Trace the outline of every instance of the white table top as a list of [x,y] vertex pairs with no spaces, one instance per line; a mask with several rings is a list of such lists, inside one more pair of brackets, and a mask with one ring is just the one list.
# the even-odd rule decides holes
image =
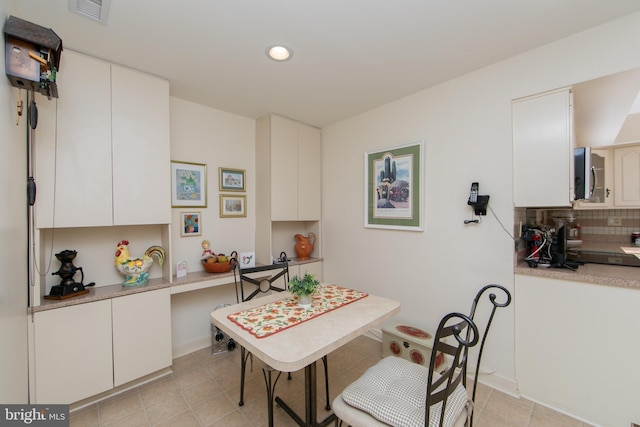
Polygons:
[[253,299],[249,301],[216,310],[211,313],[211,322],[268,365],[277,370],[285,372],[291,372],[301,369],[326,355],[367,331],[400,311],[400,303],[390,299],[371,295],[264,338],[257,338],[228,319],[227,315],[266,304],[290,296],[290,292],[280,292]]

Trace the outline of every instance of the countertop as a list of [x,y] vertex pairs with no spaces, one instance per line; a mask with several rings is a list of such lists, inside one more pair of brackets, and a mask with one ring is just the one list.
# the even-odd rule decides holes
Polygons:
[[[555,268],[538,266],[537,268],[531,268],[526,262],[522,260],[522,254],[516,254],[514,273],[530,276],[546,277],[551,279],[568,280],[587,283],[625,288],[634,288],[640,290],[640,267],[630,267],[618,265],[593,264],[589,264],[580,265],[575,272],[565,268]],[[621,247],[632,247],[631,243],[593,242],[583,242],[580,246],[573,248],[569,248],[569,250],[607,252],[614,254],[619,254],[624,253]]]
[[[199,271],[188,273],[186,277],[179,278],[173,277],[171,282],[161,278],[150,279],[146,285],[132,286],[124,286],[121,284],[93,287],[86,287],[89,293],[61,300],[53,300],[43,299],[40,305],[29,308],[29,313],[33,313],[48,310],[86,303],[129,295],[136,293],[145,292],[166,288],[170,288],[172,294],[201,289],[209,286],[204,286],[198,285],[204,282],[213,281],[217,282],[216,285],[223,284],[234,284],[234,278],[233,269],[231,271],[223,273],[209,273],[205,271]],[[322,258],[311,258],[307,260],[298,260],[294,258],[289,262],[289,266],[293,266],[322,261]]]

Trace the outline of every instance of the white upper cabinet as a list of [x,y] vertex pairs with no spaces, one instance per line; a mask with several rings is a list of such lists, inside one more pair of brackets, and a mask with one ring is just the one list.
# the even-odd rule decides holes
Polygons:
[[640,146],[628,146],[630,147],[616,148],[613,151],[614,155],[615,203],[616,207],[640,207]]
[[170,102],[168,81],[133,70],[118,66],[111,65],[113,178],[113,225],[162,224],[171,222],[170,177]]
[[111,110],[110,67],[108,63],[66,50],[61,58],[61,71],[58,75],[59,98],[55,100],[45,100],[38,103],[41,120],[36,129],[35,160],[35,177],[37,186],[36,211],[38,228],[67,227],[102,226],[112,224],[111,136]]
[[61,59],[61,70],[58,76],[59,99],[39,102],[42,120],[36,131],[35,176],[37,185],[36,220],[38,228],[54,228],[171,223],[170,192],[169,90],[167,81],[118,66],[70,51],[65,51]]
[[514,203],[516,207],[529,207],[540,206],[551,207],[570,206],[574,193],[573,136],[572,103],[571,90],[567,88],[513,101],[512,105],[513,121],[513,153]]
[[270,148],[271,172],[271,221],[301,221],[320,220],[321,212],[321,137],[320,130],[288,119],[271,115]]

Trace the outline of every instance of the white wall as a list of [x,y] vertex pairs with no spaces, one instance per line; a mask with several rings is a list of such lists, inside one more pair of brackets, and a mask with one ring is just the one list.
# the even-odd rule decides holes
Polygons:
[[[0,83],[0,182],[0,201],[0,271],[4,272],[0,288],[0,341],[2,348],[0,352],[0,377],[2,381],[0,388],[0,400],[3,404],[18,403],[28,403],[28,389],[27,308],[27,262],[26,171],[26,114],[20,119],[20,125],[16,126],[18,90],[11,87],[8,79],[3,76]],[[13,1],[0,1],[0,22],[4,23],[14,5]],[[5,71],[5,58],[3,53],[0,58],[0,69]],[[26,107],[26,92],[22,91],[22,96]]]
[[[526,391],[527,397],[605,425],[627,425],[633,408],[627,405],[624,424],[604,408],[626,398],[614,388],[608,388],[606,393],[595,383],[593,389],[600,392],[601,406],[590,407],[578,398],[579,393],[566,395],[564,402],[550,401],[544,391],[527,384],[527,377],[548,377],[542,369],[520,375],[516,369],[515,342],[528,338],[520,335],[520,327],[513,313],[521,307],[541,315],[547,307],[538,306],[539,299],[521,298],[514,286],[513,263],[513,222],[511,100],[631,68],[640,66],[640,13],[619,20],[480,70],[323,129],[323,205],[324,279],[400,300],[402,304],[401,320],[433,330],[442,316],[450,311],[468,311],[475,292],[485,283],[502,283],[514,293],[515,305],[498,314],[486,350],[483,368],[496,373],[485,376],[484,381],[511,392]],[[415,232],[369,229],[363,227],[364,179],[364,152],[424,139],[426,146],[425,177],[425,232]],[[470,183],[480,182],[480,194],[489,194],[491,211],[478,225],[464,225],[463,221],[471,217],[471,208],[466,204]],[[557,382],[570,383],[573,377],[556,377],[548,380],[548,388]],[[564,316],[572,317],[571,300],[560,305]],[[532,288],[528,294],[546,295],[546,288]],[[564,363],[571,363],[566,353],[554,356]],[[608,358],[593,369],[609,367]],[[518,369],[537,369],[517,363]],[[550,327],[545,333],[555,334]]]
[[[174,263],[183,260],[188,262],[190,271],[203,271],[200,262],[202,239],[210,240],[212,250],[217,253],[243,252],[254,251],[255,220],[255,121],[179,99],[171,97],[171,160],[201,163],[207,164],[208,201],[207,208],[172,208],[172,255]],[[172,329],[174,357],[208,344],[210,325],[210,312],[218,305],[224,303],[235,303],[235,293],[233,285],[172,296]],[[246,170],[247,218],[220,218],[218,167]],[[180,237],[179,213],[192,210],[202,213],[202,237]]]

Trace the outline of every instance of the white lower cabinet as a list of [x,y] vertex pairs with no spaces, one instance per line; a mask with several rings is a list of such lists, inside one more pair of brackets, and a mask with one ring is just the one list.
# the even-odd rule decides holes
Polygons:
[[110,299],[34,313],[35,371],[35,404],[68,404],[108,390],[113,387],[111,304]]
[[114,383],[116,387],[172,365],[170,289],[166,288],[112,299],[113,327],[113,359]]
[[35,404],[70,404],[90,397],[170,366],[172,362],[171,331],[170,289],[167,288],[34,313]]

